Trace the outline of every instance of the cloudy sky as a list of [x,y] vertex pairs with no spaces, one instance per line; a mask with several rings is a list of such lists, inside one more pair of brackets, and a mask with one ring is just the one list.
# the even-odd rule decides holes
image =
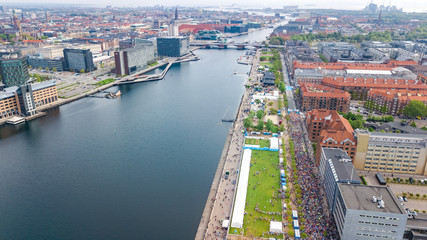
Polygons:
[[[28,0],[28,2],[37,3],[35,2],[56,4],[59,3],[82,4],[92,4],[98,6],[107,6],[105,5],[134,7],[160,4],[158,5],[173,6],[179,5],[186,6],[228,6],[235,4],[240,7],[252,7],[261,8],[265,7],[280,8],[284,5],[293,5],[298,4],[302,8],[324,8],[347,9],[356,10],[361,9],[368,4],[372,0],[300,0],[296,1],[286,0],[201,0],[127,0],[65,0]],[[388,5],[391,1],[391,5],[395,5],[399,8],[402,8],[407,11],[427,12],[427,0],[373,0],[373,2],[379,5],[383,4]],[[11,0],[0,0],[0,4],[5,4],[15,2],[23,2],[19,0],[15,1]]]

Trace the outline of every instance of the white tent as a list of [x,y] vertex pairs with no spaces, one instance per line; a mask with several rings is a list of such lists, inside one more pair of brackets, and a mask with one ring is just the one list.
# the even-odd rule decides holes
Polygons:
[[248,180],[249,176],[250,164],[252,150],[249,149],[245,149],[243,154],[240,172],[239,174],[239,178],[237,191],[233,210],[233,214],[232,218],[231,227],[238,228],[242,228],[243,226],[244,211],[245,207],[247,190]]
[[279,142],[277,137],[274,137],[270,138],[270,149],[279,149]]
[[222,224],[222,228],[228,228],[229,224],[229,220],[223,220]]
[[280,222],[275,221],[271,221],[270,224],[270,232],[277,233],[282,233],[282,223]]

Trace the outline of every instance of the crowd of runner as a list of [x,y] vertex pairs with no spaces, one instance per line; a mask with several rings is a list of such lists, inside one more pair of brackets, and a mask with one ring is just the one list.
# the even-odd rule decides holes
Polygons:
[[[315,171],[315,161],[311,156],[310,151],[306,151],[306,148],[310,150],[305,138],[306,133],[302,128],[303,120],[299,115],[291,112],[288,127],[289,125],[289,133],[292,138],[295,156],[297,171],[297,177],[299,185],[301,189],[301,205],[300,210],[304,219],[304,228],[303,232],[307,235],[305,239],[329,239],[336,234],[335,226],[331,220],[324,216],[323,207],[322,203],[324,202],[320,189],[320,182]],[[294,200],[295,205],[298,200]]]

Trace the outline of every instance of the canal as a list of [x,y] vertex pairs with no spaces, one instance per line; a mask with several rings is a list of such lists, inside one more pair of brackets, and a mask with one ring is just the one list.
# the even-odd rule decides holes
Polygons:
[[[119,86],[123,96],[115,99],[85,98],[50,111],[47,116],[16,127],[0,126],[0,228],[0,239],[190,239],[194,238],[230,124],[220,123],[225,111],[229,117],[235,113],[244,90],[243,84],[250,66],[238,65],[236,59],[246,51],[229,50],[199,50],[195,52],[202,60],[173,66],[162,81]],[[261,31],[262,36],[252,33],[252,37],[265,38],[265,32]]]

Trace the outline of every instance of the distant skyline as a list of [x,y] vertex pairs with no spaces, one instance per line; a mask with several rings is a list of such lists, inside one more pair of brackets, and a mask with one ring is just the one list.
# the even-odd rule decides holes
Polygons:
[[[337,9],[360,10],[364,8],[372,0],[352,0],[351,2],[340,0],[302,0],[298,1],[268,0],[261,1],[257,0],[225,0],[207,1],[181,0],[165,0],[161,1],[155,0],[103,0],[36,0],[30,2],[34,4],[40,3],[43,4],[51,4],[55,5],[60,4],[71,4],[76,5],[81,4],[102,7],[109,5],[117,7],[127,7],[150,6],[156,5],[173,6],[179,5],[189,7],[193,6],[198,7],[211,6],[228,7],[232,5],[237,5],[237,7],[265,8],[269,7],[274,8],[281,8],[285,5],[299,5],[300,8],[305,9],[315,8],[330,9]],[[403,8],[404,12],[427,12],[427,1],[423,0],[374,0],[373,2],[378,5],[395,5],[399,8]],[[1,5],[16,4],[20,3],[21,1],[4,0],[0,2]]]

